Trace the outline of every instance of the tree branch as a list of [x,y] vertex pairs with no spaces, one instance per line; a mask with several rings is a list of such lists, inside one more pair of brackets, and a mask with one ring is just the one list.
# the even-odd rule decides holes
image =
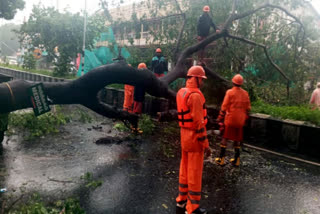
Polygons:
[[166,84],[169,84],[178,78],[181,78],[186,76],[186,70],[184,69],[184,65],[185,59],[194,53],[206,47],[210,43],[227,35],[227,32],[228,31],[224,30],[219,33],[215,33],[211,35],[204,40],[194,45],[187,48],[181,53],[175,66],[174,69],[165,76],[160,78],[160,80]]
[[176,61],[179,50],[180,45],[182,38],[185,27],[186,21],[186,17],[184,13],[183,16],[183,23],[181,28],[180,31],[177,42],[174,52],[173,57],[174,57],[174,61]]
[[304,31],[305,31],[304,26],[300,20],[294,15],[284,8],[280,6],[274,5],[267,3],[266,3],[255,9],[247,11],[247,12],[241,14],[237,14],[232,17],[231,21],[233,21],[244,18],[253,14],[263,9],[268,8],[278,9],[284,12],[287,16],[291,17],[298,23],[302,26]]
[[235,13],[237,5],[237,0],[233,0],[232,10],[230,15],[224,23],[223,25],[223,29],[228,29],[230,25],[232,22],[233,20],[234,22]]
[[283,29],[284,28],[292,24],[296,23],[296,21],[291,21],[290,23],[280,26],[278,29],[264,33],[254,35],[257,36],[262,36],[271,34],[276,33],[277,33]]
[[[44,91],[47,96],[51,100],[51,104],[81,104],[88,107],[96,112],[105,116],[115,118],[119,117],[124,119],[133,118],[124,113],[118,112],[108,106],[102,104],[97,96],[99,91],[109,84],[114,83],[119,83],[128,84],[136,86],[138,85],[145,88],[147,93],[154,96],[167,98],[171,99],[175,99],[175,94],[170,91],[165,83],[161,82],[153,73],[147,70],[138,70],[121,63],[115,63],[106,65],[93,69],[85,75],[75,80],[69,82],[53,83],[44,83]],[[16,80],[8,82],[14,97],[15,103],[12,102],[12,97],[9,89],[6,84],[0,84],[0,113],[4,113],[14,111],[20,109],[32,107],[27,88],[28,89],[36,83],[27,82],[22,80]]]
[[272,65],[285,79],[289,81],[290,79],[282,70],[278,65],[276,65],[270,56],[267,49],[267,48],[268,47],[263,44],[257,43],[253,41],[249,40],[245,38],[240,37],[228,34],[227,37],[246,43],[251,45],[256,46],[263,48],[264,52],[267,57],[267,58]]

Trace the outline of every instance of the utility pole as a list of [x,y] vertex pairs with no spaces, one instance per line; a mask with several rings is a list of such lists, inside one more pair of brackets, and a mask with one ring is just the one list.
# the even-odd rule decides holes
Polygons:
[[59,11],[59,0],[56,0],[56,10]]
[[84,59],[85,49],[86,33],[87,17],[87,12],[86,14],[87,6],[87,0],[85,0],[84,18],[84,23],[83,38],[83,45],[82,52],[83,50],[82,57],[82,71],[81,73],[85,72],[84,71]]

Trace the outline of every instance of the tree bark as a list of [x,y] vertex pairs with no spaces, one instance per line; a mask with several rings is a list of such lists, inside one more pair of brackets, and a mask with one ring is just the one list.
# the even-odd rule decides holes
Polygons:
[[[162,82],[149,71],[137,70],[122,63],[114,63],[112,64],[106,65],[93,69],[85,75],[75,80],[69,82],[49,83],[43,83],[44,87],[44,91],[48,98],[51,104],[81,104],[102,115],[108,117],[134,121],[136,116],[123,111],[119,111],[108,105],[101,102],[98,95],[99,91],[109,84],[114,83],[121,83],[144,87],[149,95],[171,99],[175,99],[175,93],[169,90],[166,84]],[[5,113],[21,109],[32,107],[32,103],[28,94],[28,88],[38,83],[29,82],[22,80],[15,80],[8,82],[8,85],[4,83],[0,85],[0,113]]]

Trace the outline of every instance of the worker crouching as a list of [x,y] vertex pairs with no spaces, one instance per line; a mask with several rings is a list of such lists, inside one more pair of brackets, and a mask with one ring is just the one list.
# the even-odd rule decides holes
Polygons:
[[214,160],[220,165],[225,165],[225,153],[227,145],[227,140],[230,140],[234,142],[234,146],[235,154],[234,158],[229,161],[235,166],[240,166],[240,144],[243,139],[243,127],[245,123],[248,118],[248,112],[250,111],[251,107],[249,96],[247,92],[240,87],[243,83],[243,78],[239,73],[232,78],[233,88],[227,91],[223,101],[219,115],[216,122],[224,122],[224,131],[223,138],[220,144],[221,149],[220,156]]
[[208,213],[205,209],[199,207],[201,195],[202,176],[204,153],[208,156],[211,154],[207,137],[206,125],[207,123],[207,111],[205,105],[205,99],[199,88],[201,87],[203,79],[206,79],[205,72],[201,66],[192,66],[188,71],[188,79],[186,83],[186,87],[179,90],[177,94],[177,105],[179,126],[181,127],[180,131],[181,137],[181,148],[182,152],[181,159],[179,177],[179,195],[176,199],[177,205],[176,213],[184,213],[186,210],[188,214],[195,213]]

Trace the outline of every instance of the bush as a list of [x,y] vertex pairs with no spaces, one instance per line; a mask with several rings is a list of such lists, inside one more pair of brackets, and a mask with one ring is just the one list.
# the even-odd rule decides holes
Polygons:
[[12,132],[12,129],[16,127],[21,128],[28,131],[28,136],[25,138],[29,140],[32,139],[46,135],[50,133],[58,133],[59,131],[58,129],[60,125],[63,125],[70,121],[70,118],[66,116],[62,113],[58,112],[54,114],[50,112],[45,114],[38,117],[35,116],[33,112],[29,112],[31,113],[11,113],[9,116],[9,132]]
[[23,64],[22,66],[24,69],[31,70],[36,68],[36,59],[35,61],[33,54],[31,53],[29,53],[23,56]]
[[68,214],[85,214],[85,212],[80,206],[79,202],[76,200],[71,198],[67,199],[64,201],[58,201],[54,203],[54,204],[50,206],[46,206],[39,196],[36,194],[34,194],[31,200],[25,204],[14,210],[10,210],[6,213],[11,214],[20,214],[24,213],[37,214],[57,214],[61,213]]
[[152,134],[153,131],[155,127],[155,125],[150,116],[145,114],[144,114],[140,117],[139,121],[139,125],[137,126],[143,130],[143,134],[148,135]]
[[276,118],[284,119],[288,119],[304,121],[311,123],[315,125],[320,126],[320,111],[318,110],[311,110],[309,106],[305,105],[297,106],[279,106],[267,104],[260,100],[257,101],[252,103],[252,112],[268,114]]

